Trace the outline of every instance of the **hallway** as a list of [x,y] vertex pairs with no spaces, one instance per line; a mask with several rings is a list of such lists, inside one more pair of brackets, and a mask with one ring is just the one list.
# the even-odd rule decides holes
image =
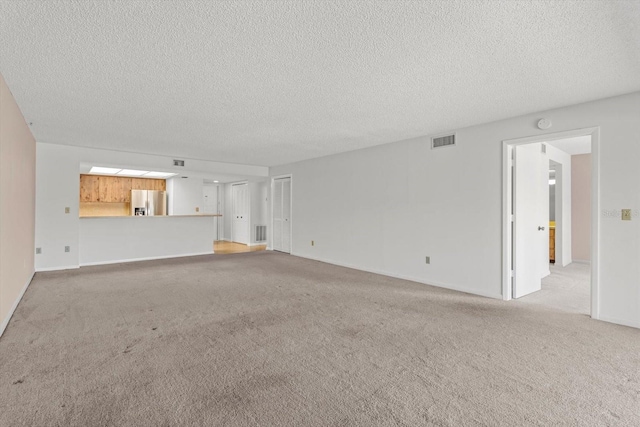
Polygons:
[[567,312],[590,315],[590,264],[572,263],[565,267],[557,266],[550,263],[550,268],[551,274],[542,280],[542,290],[526,296],[518,300],[527,303],[541,305]]

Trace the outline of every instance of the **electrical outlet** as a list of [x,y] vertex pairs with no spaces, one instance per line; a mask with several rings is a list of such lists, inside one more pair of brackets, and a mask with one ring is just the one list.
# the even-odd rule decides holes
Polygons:
[[70,207],[65,207],[65,214],[69,214],[70,212]]
[[630,221],[631,219],[631,209],[622,209],[622,220],[625,220]]
[[42,249],[41,247],[37,247],[35,250],[36,255],[37,254],[41,254],[42,253]]
[[70,252],[70,246],[65,246],[65,252],[68,252],[66,253]]
[[197,212],[199,212],[199,207],[196,207],[195,210]]
[[430,256],[426,256],[425,259],[426,264],[430,264]]
[[313,239],[311,242],[311,246],[314,246],[315,244]]

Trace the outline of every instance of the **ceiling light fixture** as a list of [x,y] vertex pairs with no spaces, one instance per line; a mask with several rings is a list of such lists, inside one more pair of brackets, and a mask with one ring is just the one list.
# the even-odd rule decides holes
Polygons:
[[93,167],[91,168],[90,173],[101,174],[115,174],[121,171],[123,169],[118,168],[98,167]]
[[217,180],[212,181],[215,183],[219,183],[219,181]]
[[173,173],[159,172],[152,171],[145,174],[144,177],[164,178],[165,178],[176,175],[176,173]]
[[132,170],[128,169],[122,169],[121,171],[116,174],[120,175],[137,176],[141,176],[147,174],[149,171]]

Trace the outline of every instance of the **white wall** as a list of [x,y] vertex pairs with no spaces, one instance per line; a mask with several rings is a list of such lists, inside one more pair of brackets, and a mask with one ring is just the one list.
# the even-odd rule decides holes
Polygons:
[[105,264],[126,261],[208,254],[213,253],[214,230],[214,217],[193,217],[149,216],[151,217],[89,217],[80,219],[79,239],[81,248],[80,257],[80,265]]
[[[42,253],[35,256],[35,265],[36,271],[54,270],[79,267],[78,217],[79,213],[79,155],[73,147],[37,143],[36,156],[36,229],[35,246],[41,248]],[[70,246],[70,252],[64,252],[65,246]],[[70,213],[65,213],[65,207],[70,207]]]
[[572,155],[572,216],[573,220],[572,227],[572,249],[575,261],[590,262],[591,258],[591,212],[590,208],[591,204],[591,154]]
[[35,197],[36,185],[36,147],[35,140],[20,110],[2,76],[0,74],[0,336],[3,333],[14,311],[22,297],[34,274]]
[[[182,178],[181,174],[167,180],[168,215],[196,215],[203,212],[203,179],[190,177]],[[195,211],[197,207],[199,210]]]
[[263,244],[266,242],[256,242],[256,225],[265,225],[269,226],[267,223],[267,211],[268,185],[268,181],[262,181],[260,182],[249,182],[250,214],[250,228],[251,244]]
[[221,189],[223,196],[224,203],[223,218],[225,218],[223,225],[223,229],[224,231],[223,236],[223,240],[231,241],[232,239],[231,231],[232,223],[232,191],[231,184],[225,184]]
[[[220,184],[209,183],[205,182],[203,185],[203,205],[200,211],[206,213],[215,214],[222,213],[224,208],[222,188]],[[223,239],[223,226],[224,216],[214,217],[214,227],[216,231],[216,240],[220,240]],[[206,194],[208,198],[205,197]]]
[[[80,220],[78,216],[79,200],[79,172],[81,163],[90,163],[111,166],[168,170],[183,171],[183,169],[172,167],[172,157],[160,156],[42,143],[36,143],[36,233],[35,237],[36,247],[42,247],[42,254],[35,256],[36,271],[54,270],[79,267],[79,236]],[[268,176],[268,168],[259,166],[241,165],[195,160],[188,160],[187,167],[201,172],[264,176]],[[64,246],[71,246],[69,254],[64,252]],[[198,198],[201,207],[202,201],[201,186]],[[70,208],[70,214],[63,213],[65,206]]]
[[[640,219],[620,221],[620,208],[640,209],[640,93],[631,94],[456,130],[458,146],[436,150],[430,150],[430,139],[426,137],[270,168],[271,176],[293,173],[293,254],[497,298],[501,298],[502,229],[502,140],[600,126],[600,198],[601,210],[600,263],[600,319],[640,327]],[[550,119],[555,126],[547,131],[540,131],[535,125],[542,116]],[[431,255],[431,265],[426,265],[424,258]]]
[[547,153],[549,160],[553,160],[562,166],[557,169],[556,176],[556,237],[556,265],[566,266],[572,262],[572,236],[571,191],[571,155],[553,146],[547,144]]

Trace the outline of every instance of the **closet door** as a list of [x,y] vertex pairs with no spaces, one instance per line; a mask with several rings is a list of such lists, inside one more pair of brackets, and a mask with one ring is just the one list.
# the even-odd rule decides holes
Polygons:
[[248,185],[246,184],[236,184],[232,186],[232,210],[233,214],[232,221],[232,240],[239,243],[248,244],[249,229],[248,206]]
[[290,216],[291,206],[291,178],[274,179],[273,210],[273,249],[282,252],[290,253],[291,249],[291,220]]

